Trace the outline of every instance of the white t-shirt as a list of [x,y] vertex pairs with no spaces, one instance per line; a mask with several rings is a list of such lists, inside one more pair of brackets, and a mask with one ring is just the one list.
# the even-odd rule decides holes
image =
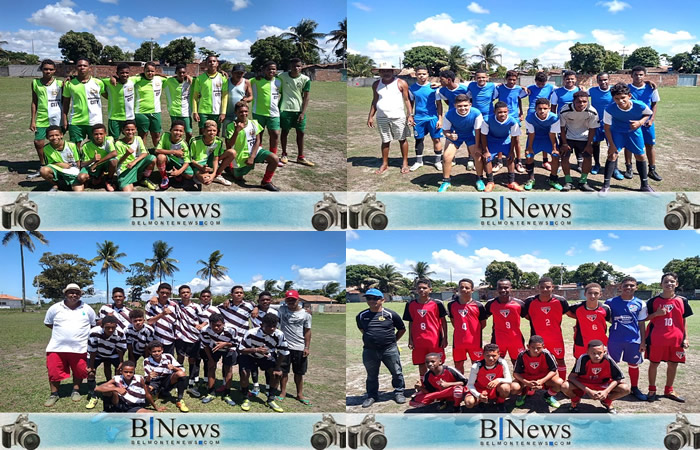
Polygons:
[[82,301],[74,310],[67,307],[64,300],[51,306],[47,311],[44,322],[47,325],[52,325],[52,335],[46,350],[48,352],[87,353],[88,338],[92,327],[96,325],[96,314],[92,308]]

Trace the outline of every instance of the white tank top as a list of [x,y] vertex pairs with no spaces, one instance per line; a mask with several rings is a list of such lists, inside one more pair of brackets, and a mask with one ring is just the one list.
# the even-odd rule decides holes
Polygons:
[[378,117],[383,117],[392,119],[405,117],[404,101],[403,96],[398,86],[398,78],[395,78],[390,84],[384,84],[380,78],[377,88],[378,100],[376,105]]
[[237,85],[233,85],[233,83],[228,84],[229,93],[228,94],[228,98],[227,115],[231,116],[235,116],[235,104],[239,101],[245,97],[245,77],[241,77],[240,81]]

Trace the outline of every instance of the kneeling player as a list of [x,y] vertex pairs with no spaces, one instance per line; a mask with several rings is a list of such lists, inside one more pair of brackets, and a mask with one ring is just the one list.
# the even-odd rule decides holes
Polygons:
[[195,182],[200,184],[209,185],[214,181],[225,186],[231,186],[231,182],[223,177],[222,173],[235,159],[235,153],[232,149],[227,149],[222,139],[217,136],[218,130],[217,122],[213,120],[207,120],[203,125],[204,133],[192,139],[189,145],[190,151],[191,166],[193,170]]
[[170,184],[170,177],[178,180],[183,179],[191,180],[194,174],[190,164],[190,154],[189,147],[184,138],[185,134],[185,121],[177,119],[172,122],[170,132],[164,133],[156,147],[156,165],[161,176],[160,190],[164,190],[168,188]]
[[92,163],[88,169],[93,185],[97,185],[104,181],[106,191],[114,192],[116,183],[115,175],[117,167],[117,153],[114,138],[107,135],[105,124],[97,124],[92,126],[92,132],[90,140],[83,144],[82,149],[87,157]]
[[449,110],[445,115],[443,126],[446,139],[446,147],[444,153],[443,176],[443,180],[438,192],[445,192],[451,185],[451,180],[450,175],[452,166],[452,162],[456,155],[456,153],[463,143],[466,144],[469,154],[475,158],[477,174],[481,177],[483,170],[483,165],[477,151],[479,147],[480,131],[483,120],[481,113],[475,108],[471,108],[471,100],[466,94],[460,94],[455,97],[454,108]]
[[569,412],[578,412],[578,404],[583,396],[587,395],[594,400],[599,400],[609,413],[618,414],[612,405],[613,400],[626,396],[630,393],[630,386],[623,381],[624,377],[618,366],[608,354],[604,344],[599,340],[593,340],[588,343],[587,353],[579,358],[566,383],[561,387],[564,394],[571,399]]
[[116,143],[117,154],[118,158],[118,180],[119,186],[122,191],[129,192],[134,190],[134,183],[141,179],[141,185],[155,191],[157,186],[148,179],[152,172],[155,162],[155,157],[149,154],[141,137],[137,136],[137,129],[135,121],[131,120],[126,120],[122,130],[124,137]]
[[159,341],[153,341],[149,343],[148,348],[151,356],[144,360],[144,364],[145,380],[152,394],[158,395],[168,393],[175,385],[177,389],[177,396],[176,405],[181,412],[189,412],[189,408],[185,404],[183,398],[184,393],[187,383],[185,370],[177,361],[173,355],[167,353],[163,353],[163,344]]
[[534,173],[534,158],[537,153],[544,152],[550,154],[552,158],[550,174],[548,182],[550,186],[557,190],[561,190],[564,188],[558,182],[558,178],[557,174],[560,160],[560,155],[558,147],[557,136],[560,131],[559,117],[550,111],[551,107],[550,101],[544,98],[541,98],[536,101],[535,112],[528,114],[525,120],[525,124],[528,135],[526,153],[526,167],[529,178],[525,185],[523,186],[525,190],[531,190],[534,186],[535,182]]
[[139,375],[135,375],[135,369],[136,363],[133,361],[125,361],[122,365],[122,374],[117,376],[96,388],[95,391],[102,395],[104,402],[104,412],[131,413],[149,413],[153,411],[145,408],[146,402],[153,407],[156,411],[161,412],[167,411],[165,407],[158,407],[155,403],[146,385],[143,377]]
[[519,145],[518,137],[521,133],[519,122],[516,118],[509,115],[507,103],[498,101],[494,107],[494,114],[483,122],[481,129],[482,162],[488,177],[485,187],[481,178],[477,182],[477,190],[489,192],[493,189],[494,185],[492,162],[496,155],[501,154],[506,155],[506,163],[508,170],[509,182],[507,188],[519,192],[524,189],[515,180],[515,159],[518,153]]
[[222,400],[231,406],[236,406],[235,401],[231,398],[230,393],[232,374],[232,367],[237,363],[237,332],[233,327],[225,323],[224,317],[221,314],[215,313],[209,317],[209,325],[201,331],[201,338],[207,358],[208,370],[208,394],[200,400],[205,404],[211,402],[215,397],[215,391],[214,387],[216,379],[216,369],[218,361],[222,359],[222,369],[224,381],[224,388]]
[[457,411],[466,394],[465,385],[467,381],[463,374],[451,367],[444,365],[442,359],[442,355],[438,353],[431,353],[426,356],[425,362],[428,369],[423,378],[422,383],[415,387],[420,392],[410,401],[409,405],[413,407],[421,407],[437,401],[453,402],[453,411]]
[[118,374],[119,368],[123,360],[123,356],[127,348],[126,339],[124,334],[118,330],[118,319],[113,316],[106,316],[101,321],[101,326],[97,326],[92,329],[88,341],[88,374],[87,383],[89,388],[87,409],[93,409],[97,403],[97,397],[94,396],[96,380],[96,370],[102,364],[104,364],[104,372],[106,381],[112,379],[112,366]]
[[526,350],[520,353],[514,365],[513,379],[515,379],[511,384],[511,393],[519,396],[515,403],[516,408],[524,405],[527,395],[533,395],[536,390],[547,389],[544,395],[545,403],[554,408],[559,408],[560,404],[550,392],[556,393],[560,391],[564,380],[557,375],[557,365],[556,360],[552,354],[544,348],[544,341],[541,336],[533,335],[529,340]]
[[472,408],[478,404],[487,403],[494,400],[498,406],[497,410],[502,413],[506,412],[505,405],[505,401],[510,395],[510,390],[512,379],[508,366],[504,360],[499,356],[499,347],[495,344],[491,343],[484,346],[483,353],[484,359],[473,364],[471,368],[468,383],[469,392],[465,399],[465,404],[467,408]]
[[60,185],[66,186],[75,191],[83,191],[85,182],[89,179],[88,170],[81,166],[82,162],[77,147],[75,143],[65,141],[61,127],[57,125],[52,125],[46,128],[46,133],[49,144],[44,147],[44,155],[47,165],[41,167],[39,172],[42,178],[52,183],[52,187],[49,191],[58,191]]

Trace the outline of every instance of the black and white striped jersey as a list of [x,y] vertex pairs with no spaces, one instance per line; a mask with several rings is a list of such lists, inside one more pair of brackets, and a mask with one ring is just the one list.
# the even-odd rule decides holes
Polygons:
[[126,393],[120,396],[129,404],[137,405],[146,404],[146,396],[145,391],[142,385],[143,377],[135,374],[132,379],[128,384],[122,375],[118,375],[113,378],[113,380],[117,386],[126,389]]
[[91,329],[88,341],[88,353],[95,353],[96,357],[102,359],[110,359],[119,357],[118,352],[125,352],[127,348],[126,338],[123,332],[117,329],[112,334],[111,336],[105,336],[104,330],[101,326],[96,326]]
[[228,324],[225,324],[221,332],[217,334],[209,325],[201,330],[201,338],[203,345],[209,346],[212,350],[217,344],[217,342],[230,342],[234,345],[228,350],[236,351],[239,345],[239,336],[235,328]]
[[176,338],[180,313],[179,310],[179,306],[173,300],[168,300],[168,304],[162,305],[159,302],[154,305],[149,303],[146,313],[149,319],[154,317],[161,313],[167,306],[171,312],[171,313],[160,318],[152,325],[154,329],[156,338],[165,345],[171,345]]
[[179,325],[176,334],[177,339],[190,343],[198,342],[200,331],[196,328],[201,322],[200,316],[201,312],[200,306],[195,303],[191,302],[186,306],[182,303],[179,304]]
[[126,329],[126,333],[127,346],[131,345],[135,353],[141,355],[145,355],[145,349],[148,343],[155,339],[155,332],[152,326],[145,324],[143,326],[140,330],[136,330],[132,324],[130,324]]
[[113,305],[104,305],[99,309],[98,315],[100,320],[109,315],[113,315],[118,321],[118,329],[123,332],[131,322],[129,317],[130,309],[126,307],[118,308],[112,304]]
[[[256,327],[246,332],[239,347],[244,348],[266,347],[269,351],[271,353],[275,352],[281,355],[288,355],[289,353],[288,347],[284,335],[279,329],[275,329],[274,333],[270,335],[264,333],[261,327]],[[248,354],[256,358],[263,358],[266,356],[258,352]]]
[[182,368],[182,365],[177,361],[173,355],[167,353],[163,353],[159,362],[154,361],[153,356],[151,356],[145,359],[143,364],[145,375],[151,379],[155,379],[168,376],[173,373],[173,370],[169,369],[167,365],[171,365],[177,368]]
[[267,311],[264,311],[259,309],[258,316],[257,318],[252,318],[250,319],[254,327],[260,327],[262,324],[262,319],[267,313],[272,314],[278,317],[279,319],[279,314],[277,310],[271,307],[269,307]]
[[249,321],[252,312],[255,307],[252,303],[244,301],[238,305],[234,305],[231,301],[228,307],[224,307],[223,304],[218,308],[224,317],[227,323],[233,326],[236,330],[238,334],[242,336],[249,328]]

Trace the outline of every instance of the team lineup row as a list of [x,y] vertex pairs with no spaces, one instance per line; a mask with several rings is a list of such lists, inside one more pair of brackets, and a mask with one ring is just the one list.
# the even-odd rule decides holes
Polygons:
[[[498,296],[483,304],[472,297],[474,286],[471,280],[463,279],[458,282],[458,292],[446,308],[442,302],[430,298],[431,286],[429,279],[416,281],[416,299],[406,304],[403,316],[384,307],[384,296],[378,289],[370,289],[364,295],[369,308],[357,315],[356,322],[363,336],[363,363],[367,371],[367,396],[362,406],[369,407],[378,399],[379,389],[378,375],[381,362],[391,371],[395,400],[403,404],[405,385],[397,343],[408,327],[408,346],[421,378],[412,405],[428,404],[438,399],[454,399],[456,407],[464,400],[469,407],[495,399],[500,408],[509,395],[520,395],[515,406],[522,406],[526,395],[546,387],[545,401],[551,406],[560,407],[554,396],[560,389],[571,398],[573,410],[584,393],[596,400],[608,400],[603,406],[612,411],[611,401],[631,392],[638,400],[657,400],[656,377],[659,363],[668,363],[664,396],[684,403],[673,387],[678,363],[685,363],[685,350],[688,346],[686,318],[693,313],[687,300],[674,294],[678,284],[677,274],[667,273],[661,278],[663,293],[645,302],[634,296],[638,284],[632,276],[621,279],[619,296],[600,302],[603,288],[595,282],[585,286],[585,301],[571,305],[562,297],[553,295],[553,281],[546,276],[539,280],[537,294],[522,301],[511,296],[511,281],[503,279],[497,282]],[[564,314],[575,320],[573,353],[577,363],[567,378],[564,341],[561,325]],[[455,368],[445,369],[445,349],[448,345],[448,316],[454,328],[452,353]],[[646,357],[649,361],[649,394],[645,394],[638,388],[640,367]],[[482,335],[488,316],[493,318],[491,343],[483,346]],[[531,338],[526,348],[520,326],[522,317],[530,322]],[[623,376],[617,364],[621,361],[628,363],[629,381],[622,386]],[[469,379],[463,377],[466,358],[472,361]],[[506,355],[513,363],[515,382],[510,375]],[[583,392],[572,395],[577,388]]]

